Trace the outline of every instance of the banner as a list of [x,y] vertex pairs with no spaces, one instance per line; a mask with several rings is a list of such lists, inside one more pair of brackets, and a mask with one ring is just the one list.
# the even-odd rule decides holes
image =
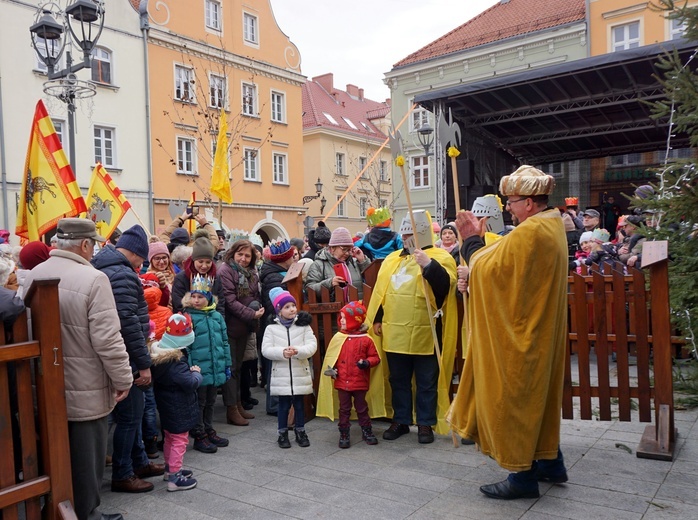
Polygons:
[[74,217],[86,211],[86,205],[70,165],[42,100],[37,103],[31,130],[20,197],[15,234],[27,241],[35,241],[55,227],[60,219],[66,217]]
[[225,110],[220,110],[219,131],[213,165],[210,190],[212,194],[217,195],[223,202],[232,203],[231,189],[229,175],[228,152],[227,123]]
[[99,162],[94,168],[91,181],[86,199],[89,206],[87,210],[87,217],[94,221],[99,234],[106,238],[110,237],[127,211],[131,208],[130,204],[104,168]]

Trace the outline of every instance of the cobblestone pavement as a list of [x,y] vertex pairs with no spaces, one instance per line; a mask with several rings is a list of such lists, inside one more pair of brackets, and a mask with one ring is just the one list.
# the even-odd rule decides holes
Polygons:
[[292,448],[283,450],[276,445],[276,417],[264,414],[262,389],[255,388],[252,395],[262,402],[253,411],[257,416],[248,427],[227,426],[220,397],[214,415],[219,434],[230,438],[230,446],[210,455],[188,449],[184,466],[193,470],[199,485],[193,490],[170,493],[161,478],[153,479],[155,491],[137,495],[110,492],[109,488],[110,468],[105,471],[101,510],[106,513],[122,512],[127,520],[188,519],[278,519],[299,518],[355,519],[364,517],[399,519],[480,519],[485,518],[535,520],[550,519],[698,519],[698,495],[695,484],[698,473],[698,411],[676,411],[675,418],[679,434],[674,462],[637,459],[635,451],[646,424],[638,422],[563,420],[561,442],[570,480],[566,485],[540,484],[541,498],[507,501],[490,500],[478,491],[480,485],[504,479],[508,473],[471,446],[454,447],[450,436],[438,436],[432,445],[418,445],[416,429],[395,441],[383,441],[381,435],[389,423],[373,422],[380,444],[371,447],[362,442],[358,424],[352,425],[352,448],[339,450],[337,424],[321,418],[307,422],[306,428],[312,446],[302,449],[292,442]]

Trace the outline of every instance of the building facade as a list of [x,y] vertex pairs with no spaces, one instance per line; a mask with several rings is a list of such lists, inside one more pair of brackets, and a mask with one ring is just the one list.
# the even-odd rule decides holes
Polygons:
[[[220,228],[220,210],[224,229],[243,229],[260,235],[264,240],[295,235],[302,220],[303,173],[301,89],[305,79],[300,73],[300,57],[297,49],[281,31],[275,21],[269,0],[201,0],[193,3],[163,0],[149,7],[148,55],[150,86],[155,228],[160,233],[194,196],[202,212]],[[211,174],[221,109],[227,113],[230,174],[233,204],[221,204],[210,193]]]
[[[92,68],[76,72],[77,79],[91,82],[96,90],[94,97],[76,102],[74,135],[69,131],[67,105],[57,98],[45,93],[45,88],[49,86],[45,65],[38,58],[31,44],[29,28],[36,22],[38,7],[22,1],[0,0],[0,18],[3,22],[0,34],[0,167],[2,175],[2,194],[0,198],[2,226],[14,233],[20,189],[22,184],[28,139],[35,107],[40,98],[44,101],[67,155],[70,138],[74,139],[77,163],[72,166],[83,195],[87,194],[93,169],[97,161],[101,161],[134,209],[126,214],[119,227],[124,228],[137,223],[139,218],[147,224],[151,219],[148,188],[146,108],[144,55],[138,13],[128,0],[115,0],[107,3],[104,29],[93,54]],[[81,51],[72,47],[73,62],[82,60]],[[66,66],[65,53],[59,68]],[[70,2],[59,2],[63,8]]]
[[332,73],[313,78],[303,86],[303,148],[305,159],[305,194],[316,194],[315,184],[319,179],[323,187],[322,194],[307,203],[309,214],[314,219],[324,219],[330,230],[340,226],[345,227],[353,233],[366,231],[366,212],[371,207],[390,207],[392,202],[391,177],[391,151],[386,142],[390,103],[369,100],[364,97],[363,90],[353,85],[347,85],[345,90],[335,89]]

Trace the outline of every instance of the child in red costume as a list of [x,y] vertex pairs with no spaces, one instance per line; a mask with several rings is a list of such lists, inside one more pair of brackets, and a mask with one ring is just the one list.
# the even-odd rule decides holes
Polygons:
[[370,445],[376,445],[377,441],[372,429],[366,397],[370,382],[370,368],[380,364],[380,358],[371,337],[365,332],[367,328],[364,323],[366,316],[366,309],[360,301],[347,304],[340,311],[338,319],[339,331],[333,338],[329,346],[325,361],[328,361],[334,343],[341,342],[334,366],[328,366],[324,374],[334,379],[334,389],[338,391],[339,405],[339,429],[340,433],[339,448],[350,448],[350,415],[353,401],[362,431],[362,438]]

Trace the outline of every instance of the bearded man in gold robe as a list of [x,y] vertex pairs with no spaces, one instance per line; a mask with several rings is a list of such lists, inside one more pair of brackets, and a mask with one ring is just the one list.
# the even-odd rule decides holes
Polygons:
[[483,453],[495,459],[500,466],[513,472],[502,482],[479,487],[487,497],[498,499],[539,498],[538,481],[562,483],[568,479],[559,445],[565,352],[567,341],[567,248],[564,227],[559,211],[548,206],[548,196],[554,189],[554,178],[530,166],[523,166],[500,181],[500,192],[509,198],[505,207],[511,214],[515,229],[500,240],[486,247],[483,238],[487,219],[478,220],[471,212],[460,212],[455,223],[464,241],[461,253],[470,269],[468,282],[459,279],[459,288],[469,293],[467,307],[469,328],[464,343],[466,358],[458,391],[446,418],[458,434],[477,443]]

